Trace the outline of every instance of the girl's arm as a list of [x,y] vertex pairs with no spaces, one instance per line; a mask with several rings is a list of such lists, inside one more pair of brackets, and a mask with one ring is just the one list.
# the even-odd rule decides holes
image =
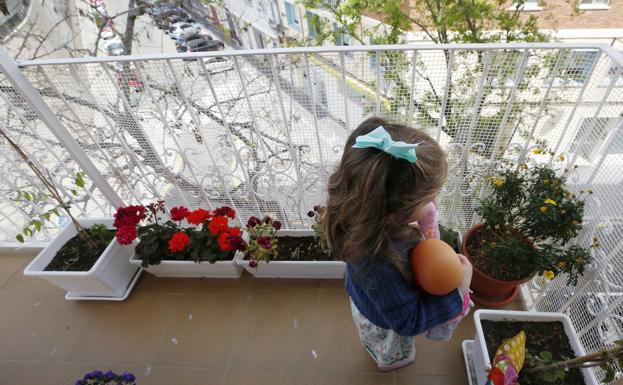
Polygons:
[[422,231],[427,239],[430,238],[440,239],[440,232],[438,222],[438,216],[436,207],[434,202],[430,202],[426,207],[427,208],[426,213],[423,217],[418,220],[418,223]]

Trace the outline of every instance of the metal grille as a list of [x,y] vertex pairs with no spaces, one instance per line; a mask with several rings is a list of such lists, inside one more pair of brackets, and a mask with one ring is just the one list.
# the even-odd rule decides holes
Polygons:
[[[574,169],[569,183],[572,190],[593,190],[586,204],[585,229],[577,243],[590,244],[595,235],[602,244],[595,252],[593,266],[576,288],[565,286],[565,276],[546,283],[537,279],[522,289],[527,308],[569,313],[588,351],[597,350],[623,334],[623,202],[621,167],[623,163],[623,84],[621,55],[604,45],[524,44],[520,45],[380,46],[241,51],[117,58],[94,58],[21,62],[22,73],[43,97],[43,108],[49,108],[78,144],[71,150],[35,112],[32,100],[25,100],[4,75],[0,75],[0,105],[3,128],[27,149],[29,157],[49,170],[64,191],[70,188],[72,176],[86,158],[94,165],[101,182],[89,183],[88,195],[76,206],[84,216],[111,215],[114,208],[99,190],[104,180],[126,204],[165,198],[170,206],[182,204],[192,207],[229,205],[236,209],[241,222],[251,216],[276,215],[287,228],[307,228],[310,224],[306,212],[324,200],[325,181],[339,160],[346,137],[366,116],[379,115],[423,129],[440,142],[450,158],[450,176],[439,198],[442,222],[463,232],[478,221],[473,212],[478,198],[487,194],[486,178],[499,164],[518,165],[528,157],[560,169]],[[39,188],[26,167],[4,146],[0,159],[3,174],[0,187],[0,237],[8,242],[30,215],[11,199],[15,189]],[[550,149],[554,154],[533,155],[535,148]],[[55,229],[49,229],[42,239],[49,239]]]

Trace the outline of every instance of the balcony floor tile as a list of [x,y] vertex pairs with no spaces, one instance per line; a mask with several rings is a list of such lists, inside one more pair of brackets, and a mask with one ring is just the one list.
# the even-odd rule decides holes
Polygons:
[[[341,280],[257,280],[245,272],[240,280],[158,278],[144,273],[129,299],[123,302],[65,301],[63,292],[45,281],[23,276],[22,270],[34,255],[0,255],[0,321],[0,385],[36,383],[40,385],[71,385],[85,373],[94,369],[134,372],[140,385],[246,385],[351,385],[466,384],[461,341],[474,338],[474,327],[471,315],[463,321],[450,342],[435,342],[417,337],[416,361],[408,367],[382,374],[361,346],[351,318],[349,301]],[[504,307],[508,309],[521,309],[521,301],[517,300]]]

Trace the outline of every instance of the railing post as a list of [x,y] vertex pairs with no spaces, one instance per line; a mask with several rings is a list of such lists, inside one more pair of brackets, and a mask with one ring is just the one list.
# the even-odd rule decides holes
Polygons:
[[123,200],[106,180],[96,167],[89,157],[80,146],[43,99],[39,93],[26,78],[13,60],[4,49],[0,49],[0,69],[15,88],[18,93],[29,103],[30,108],[37,113],[38,117],[42,120],[56,138],[65,148],[76,162],[88,176],[113,207],[121,207],[125,206]]

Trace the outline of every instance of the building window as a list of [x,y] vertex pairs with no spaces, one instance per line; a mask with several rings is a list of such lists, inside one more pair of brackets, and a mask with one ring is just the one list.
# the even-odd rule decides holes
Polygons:
[[589,10],[608,9],[609,9],[609,0],[579,0],[579,9]]
[[582,86],[591,76],[595,63],[599,57],[599,51],[595,50],[572,50],[563,60],[558,71],[557,80],[554,85],[561,86]]
[[292,28],[299,30],[300,30],[300,23],[299,16],[297,10],[297,8],[293,4],[286,1],[284,1],[285,8],[288,25]]
[[333,24],[333,29],[335,36],[335,45],[338,46],[348,46],[352,45],[351,38],[349,34],[342,32],[336,23]]
[[319,16],[309,11],[306,11],[306,15],[308,31],[308,35],[310,38],[314,38],[318,35],[318,31],[317,26],[319,23]]
[[[610,134],[616,129],[618,125],[623,124],[622,118],[616,117],[605,117],[595,118],[591,117],[584,119],[570,147],[570,152],[578,152],[579,155],[589,161],[593,161],[596,156],[599,155],[601,146],[607,139]],[[623,140],[618,140],[615,137],[603,153],[607,154],[623,154]],[[588,131],[588,137],[584,137]]]
[[540,1],[541,0],[524,0],[522,5],[521,3],[521,5],[517,3],[512,4],[508,9],[508,10],[513,11],[517,9],[518,8],[522,11],[539,11],[543,9],[543,7],[539,5]]

